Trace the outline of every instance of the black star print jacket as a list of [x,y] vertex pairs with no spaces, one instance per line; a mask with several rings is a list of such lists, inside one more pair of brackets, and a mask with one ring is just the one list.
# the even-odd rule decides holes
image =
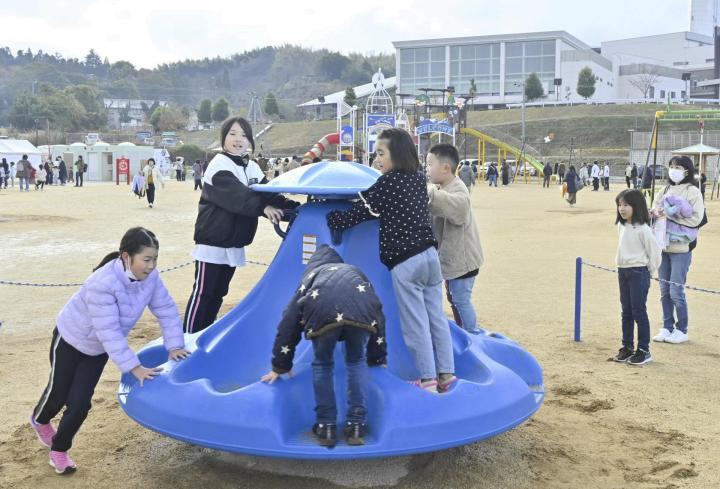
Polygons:
[[367,278],[357,267],[345,264],[340,256],[333,249],[323,244],[314,254],[308,264],[298,289],[290,301],[279,324],[273,350],[272,369],[277,373],[286,373],[292,369],[295,350],[304,330],[307,339],[313,339],[339,327],[356,327],[368,330],[371,335],[367,347],[367,360],[369,365],[381,365],[386,363],[385,319],[380,301]]
[[350,228],[370,219],[380,218],[380,259],[390,270],[396,265],[432,247],[437,247],[437,242],[432,231],[426,180],[422,174],[393,171],[383,175],[368,189],[360,193],[360,200],[354,203],[352,207],[346,211],[333,211],[327,214],[327,222],[330,229],[341,231]]

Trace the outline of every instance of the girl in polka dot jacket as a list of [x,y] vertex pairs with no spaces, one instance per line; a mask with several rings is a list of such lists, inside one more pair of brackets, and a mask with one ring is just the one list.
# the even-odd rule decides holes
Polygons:
[[455,381],[452,343],[448,321],[444,314],[442,302],[442,278],[436,240],[431,227],[426,180],[422,173],[413,141],[406,131],[396,128],[384,130],[380,135],[377,142],[375,162],[382,173],[374,185],[359,194],[360,198],[348,211],[333,211],[327,215],[328,226],[334,231],[342,231],[371,219],[380,219],[380,258],[390,271],[399,311],[402,335],[421,378],[411,382],[421,388],[442,393],[447,391]]

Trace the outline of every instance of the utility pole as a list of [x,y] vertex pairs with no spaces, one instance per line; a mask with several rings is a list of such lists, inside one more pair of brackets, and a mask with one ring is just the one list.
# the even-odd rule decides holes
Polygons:
[[526,95],[525,90],[526,92],[526,86],[524,81],[520,83],[514,83],[514,85],[522,88],[521,116],[521,134],[522,132],[521,141],[524,144],[526,139],[525,120],[525,113]]

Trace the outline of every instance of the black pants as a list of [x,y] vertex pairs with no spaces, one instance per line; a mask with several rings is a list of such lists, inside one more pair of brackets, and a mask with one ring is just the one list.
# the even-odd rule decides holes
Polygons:
[[146,191],[147,199],[149,204],[153,204],[154,203],[155,195],[155,187],[154,183],[152,184],[148,184],[147,187],[147,193]]
[[626,177],[626,182],[627,188],[630,188],[631,186],[631,179],[630,177]]
[[620,291],[623,346],[633,349],[634,341],[634,326],[637,322],[638,334],[638,348],[649,353],[650,331],[650,325],[646,305],[651,278],[647,267],[633,267],[631,268],[621,268],[617,271]]
[[195,178],[194,183],[195,183],[194,190],[197,190],[198,188],[202,190],[202,180],[196,179]]
[[50,352],[51,371],[49,381],[38,404],[32,413],[37,423],[47,424],[65,407],[64,412],[57,429],[57,433],[53,440],[51,450],[56,451],[66,451],[71,448],[73,439],[90,411],[92,396],[108,359],[108,354],[93,356],[82,353],[63,340],[56,327],[53,334]]
[[83,186],[83,172],[76,172],[75,179],[75,186]]
[[543,188],[549,188],[550,186],[551,179],[551,175],[545,175],[543,181]]
[[564,173],[558,173],[558,182],[561,186],[564,181],[565,175]]
[[43,181],[36,181],[36,182],[35,186],[37,191],[40,187],[40,189],[44,189],[45,182]]
[[596,191],[599,189],[599,177],[593,177],[593,190]]
[[182,174],[181,170],[176,170],[176,179],[178,182],[181,181],[181,172]]
[[184,332],[193,333],[203,330],[215,322],[224,297],[228,293],[229,285],[235,271],[235,267],[196,261],[195,266],[195,282],[186,308],[184,320]]

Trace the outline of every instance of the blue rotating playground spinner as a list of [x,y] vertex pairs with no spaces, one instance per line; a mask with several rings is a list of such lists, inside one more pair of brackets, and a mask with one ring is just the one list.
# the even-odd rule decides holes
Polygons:
[[[243,301],[209,328],[185,339],[193,355],[179,363],[169,362],[159,339],[147,345],[138,355],[145,366],[164,366],[164,373],[141,388],[132,374],[123,375],[118,394],[122,409],[135,421],[152,430],[186,442],[225,451],[264,456],[312,459],[344,459],[394,456],[433,451],[466,444],[502,433],[524,422],[541,406],[544,396],[542,370],[535,358],[514,342],[497,333],[469,334],[450,321],[458,382],[449,392],[438,396],[405,382],[419,377],[401,335],[396,304],[389,272],[379,261],[378,243],[379,221],[369,221],[345,232],[337,250],[346,262],[360,267],[372,282],[383,304],[387,320],[388,368],[372,368],[367,402],[369,432],[364,446],[347,446],[342,441],[332,450],[317,445],[310,431],[315,416],[311,369],[312,345],[306,340],[298,345],[293,377],[268,386],[258,379],[270,369],[271,352],[278,322],[304,271],[304,263],[315,247],[332,241],[325,217],[330,210],[348,208],[348,201],[373,184],[380,174],[375,170],[355,163],[323,162],[295,169],[253,190],[311,195],[312,199],[301,207],[267,272]],[[336,352],[335,382],[340,423],[344,418],[346,398],[344,361],[339,347]]]

